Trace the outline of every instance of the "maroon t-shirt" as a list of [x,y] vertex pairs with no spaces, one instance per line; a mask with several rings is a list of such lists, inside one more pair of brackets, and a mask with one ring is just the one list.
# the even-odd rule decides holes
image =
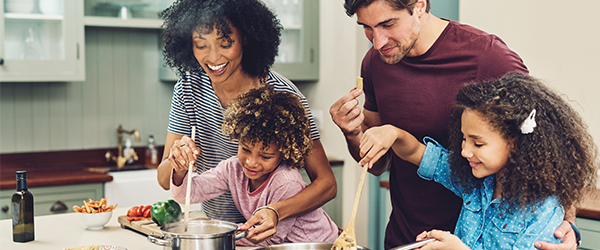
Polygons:
[[[364,80],[365,109],[379,113],[382,124],[390,124],[407,131],[420,140],[425,136],[430,136],[446,146],[448,135],[447,128],[457,92],[465,83],[474,82],[501,77],[506,73],[514,70],[529,73],[522,60],[515,52],[511,51],[500,38],[470,26],[451,21],[438,39],[425,54],[415,57],[406,57],[397,64],[389,65],[381,60],[376,50],[370,49],[363,59],[361,74]],[[438,183],[421,179],[416,172],[417,166],[404,161],[394,155],[389,174],[391,200],[393,209],[386,229],[385,248],[387,249],[414,241],[418,234],[426,230],[437,229],[453,231],[461,208],[461,199]]]

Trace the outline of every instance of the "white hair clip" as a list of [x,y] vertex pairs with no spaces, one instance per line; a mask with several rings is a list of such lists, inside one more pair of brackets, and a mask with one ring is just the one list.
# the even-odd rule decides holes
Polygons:
[[529,115],[522,124],[520,128],[523,135],[524,134],[529,134],[533,132],[535,127],[536,127],[535,117],[536,113],[536,109],[533,109]]

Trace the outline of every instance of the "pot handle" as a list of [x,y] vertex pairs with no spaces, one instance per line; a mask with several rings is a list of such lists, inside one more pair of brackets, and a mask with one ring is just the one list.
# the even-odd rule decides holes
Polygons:
[[238,240],[246,237],[247,235],[247,231],[244,231],[240,233],[235,235],[235,240]]
[[152,243],[156,244],[157,245],[166,247],[170,247],[172,246],[172,242],[168,240],[161,239],[151,235],[148,235],[147,239]]

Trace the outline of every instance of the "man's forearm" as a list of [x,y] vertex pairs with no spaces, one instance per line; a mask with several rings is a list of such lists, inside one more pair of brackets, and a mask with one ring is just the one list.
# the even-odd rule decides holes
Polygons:
[[170,188],[170,179],[172,168],[169,161],[165,159],[160,163],[160,164],[157,169],[157,180],[159,185],[165,190],[169,190]]

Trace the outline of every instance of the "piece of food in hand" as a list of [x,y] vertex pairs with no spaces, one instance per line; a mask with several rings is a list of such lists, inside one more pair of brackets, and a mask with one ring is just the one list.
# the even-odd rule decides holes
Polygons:
[[357,77],[356,87],[357,89],[361,89],[362,91],[363,87],[363,81],[362,77]]
[[73,210],[78,213],[99,213],[108,212],[114,210],[117,206],[119,204],[111,205],[107,205],[107,201],[104,197],[99,201],[94,201],[91,199],[87,202],[83,199],[84,206],[80,207],[76,205],[73,206]]
[[157,225],[162,226],[170,223],[177,222],[181,220],[182,213],[180,205],[176,202],[171,199],[165,202],[158,202],[154,203],[151,207],[151,218]]

